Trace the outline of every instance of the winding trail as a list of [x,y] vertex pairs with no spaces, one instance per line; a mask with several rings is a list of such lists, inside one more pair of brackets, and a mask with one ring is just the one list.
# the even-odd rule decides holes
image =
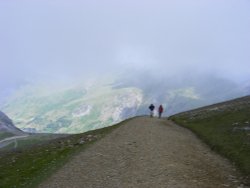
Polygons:
[[16,149],[17,145],[17,141],[15,140],[22,138],[28,137],[30,135],[24,135],[20,136],[15,136],[6,138],[2,140],[0,140],[0,148],[4,147],[14,142],[15,142],[15,146],[14,146]]
[[121,188],[202,188],[221,188],[230,187],[235,188],[242,187],[237,179],[238,175],[236,170],[224,159],[214,153],[194,135],[190,131],[176,125],[170,121],[161,119],[145,117],[139,117],[128,121],[108,135],[94,144],[90,147],[72,158],[69,162],[39,186],[39,188]]

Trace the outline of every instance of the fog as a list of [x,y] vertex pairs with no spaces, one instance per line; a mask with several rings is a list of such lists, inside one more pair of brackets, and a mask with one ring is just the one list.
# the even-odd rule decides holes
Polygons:
[[11,88],[37,80],[48,80],[52,79],[67,80],[77,79],[91,75],[107,75],[126,71],[143,72],[156,76],[188,77],[190,75],[214,74],[239,83],[243,83],[250,80],[250,0],[211,0],[207,1],[193,0],[129,0],[125,1],[109,0],[86,0],[82,1],[76,0],[35,0],[10,0],[0,0],[0,89],[3,94],[7,88]]

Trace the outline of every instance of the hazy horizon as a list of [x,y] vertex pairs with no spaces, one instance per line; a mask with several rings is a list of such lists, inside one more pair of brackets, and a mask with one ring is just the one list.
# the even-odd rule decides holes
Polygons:
[[202,75],[213,74],[232,81],[242,84],[250,80],[250,10],[250,1],[244,0],[212,0],[208,1],[188,0],[167,1],[159,0],[116,1],[112,0],[105,1],[97,0],[75,1],[57,0],[53,1],[45,0],[33,1],[29,0],[21,1],[0,1],[0,22],[1,26],[0,35],[0,89],[3,93],[6,88],[10,88],[37,80],[48,80],[53,79],[72,80],[91,75],[102,75],[114,74],[129,70],[136,72],[146,72],[157,77],[189,77],[189,75]]

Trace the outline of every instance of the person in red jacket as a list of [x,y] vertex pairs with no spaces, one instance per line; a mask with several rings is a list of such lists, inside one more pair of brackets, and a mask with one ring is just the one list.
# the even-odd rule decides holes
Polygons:
[[161,104],[158,109],[158,114],[160,119],[163,112],[163,106]]

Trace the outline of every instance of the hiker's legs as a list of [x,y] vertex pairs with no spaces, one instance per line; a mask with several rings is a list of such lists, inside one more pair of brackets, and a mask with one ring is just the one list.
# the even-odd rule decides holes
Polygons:
[[150,111],[150,117],[153,117],[153,111]]

